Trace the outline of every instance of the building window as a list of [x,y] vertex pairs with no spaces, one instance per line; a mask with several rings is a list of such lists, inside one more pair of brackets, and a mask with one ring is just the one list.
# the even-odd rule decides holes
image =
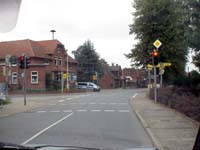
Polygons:
[[61,66],[62,64],[62,59],[60,58],[56,58],[55,61],[55,65],[57,66]]
[[12,72],[12,84],[17,84],[17,72]]
[[31,74],[31,83],[34,84],[38,84],[38,71],[32,71]]

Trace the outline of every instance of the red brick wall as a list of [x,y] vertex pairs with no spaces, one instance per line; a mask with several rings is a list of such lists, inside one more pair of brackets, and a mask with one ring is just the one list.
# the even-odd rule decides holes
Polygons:
[[104,71],[104,75],[103,76],[100,80],[100,87],[103,89],[109,89],[114,87],[114,81],[112,77],[108,72]]

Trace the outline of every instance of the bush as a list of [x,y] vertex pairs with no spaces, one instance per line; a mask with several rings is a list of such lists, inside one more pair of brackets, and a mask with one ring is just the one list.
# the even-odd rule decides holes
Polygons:
[[[165,88],[158,89],[158,96],[157,101],[169,107],[177,110],[194,119],[198,121],[200,121],[200,97],[197,96],[193,94],[189,88],[181,87],[163,87]],[[153,88],[150,92],[150,98],[153,99],[153,92],[154,94]]]

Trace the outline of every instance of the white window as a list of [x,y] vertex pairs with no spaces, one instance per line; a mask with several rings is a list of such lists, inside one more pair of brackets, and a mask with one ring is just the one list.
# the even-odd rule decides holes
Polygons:
[[17,72],[12,72],[12,84],[17,84]]
[[38,71],[32,71],[31,74],[31,83],[34,84],[38,84]]
[[61,66],[62,64],[62,59],[60,58],[56,58],[55,61],[55,65],[57,66]]

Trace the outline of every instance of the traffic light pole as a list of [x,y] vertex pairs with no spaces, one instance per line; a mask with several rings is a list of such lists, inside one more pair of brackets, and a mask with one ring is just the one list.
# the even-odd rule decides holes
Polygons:
[[154,56],[153,58],[153,62],[154,76],[154,102],[157,103],[157,84],[156,71],[156,67],[154,59]]
[[24,105],[26,105],[26,55],[24,55],[25,60],[24,58],[24,65],[25,63],[24,70],[23,81],[23,85],[24,99]]

